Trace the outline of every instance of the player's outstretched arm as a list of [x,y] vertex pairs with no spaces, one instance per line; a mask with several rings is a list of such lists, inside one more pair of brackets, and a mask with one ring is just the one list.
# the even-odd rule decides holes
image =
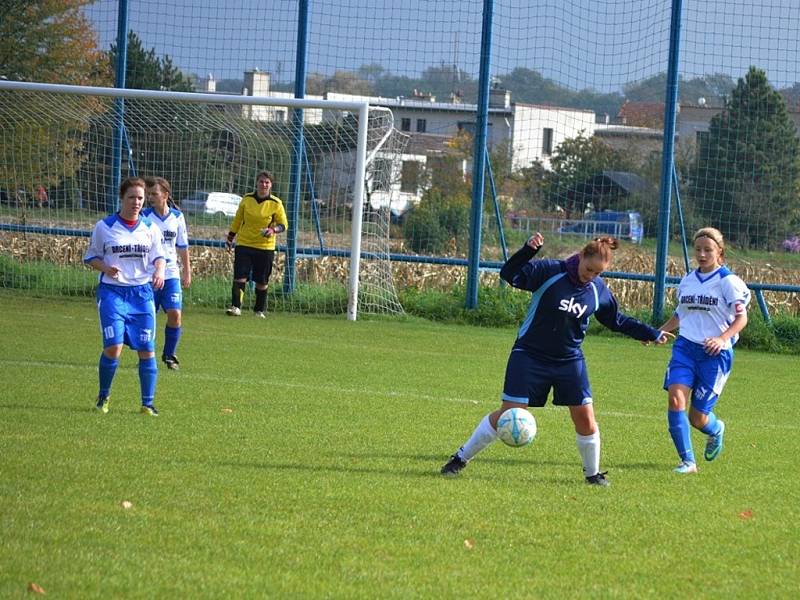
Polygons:
[[500,271],[500,277],[508,283],[513,285],[513,279],[519,272],[521,268],[535,256],[544,244],[544,239],[541,233],[537,232],[528,239],[523,247],[510,257],[503,266]]

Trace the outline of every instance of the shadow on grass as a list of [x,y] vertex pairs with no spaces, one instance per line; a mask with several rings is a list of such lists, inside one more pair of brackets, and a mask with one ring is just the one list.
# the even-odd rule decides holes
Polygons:
[[[250,469],[272,471],[293,471],[315,473],[336,473],[350,475],[370,475],[451,481],[455,480],[494,481],[498,478],[496,467],[508,467],[519,468],[521,474],[532,478],[532,482],[561,485],[575,481],[576,464],[557,461],[489,458],[480,461],[491,468],[472,469],[467,473],[455,478],[443,477],[439,470],[447,458],[440,455],[400,454],[376,453],[378,454],[321,455],[312,463],[261,462],[229,460],[213,463],[214,468],[225,467],[239,469]],[[563,468],[563,476],[544,476],[534,470],[541,466],[556,467]],[[418,467],[408,467],[408,460],[420,463]],[[328,458],[332,462],[326,465],[324,458]],[[340,464],[334,464],[338,457]]]

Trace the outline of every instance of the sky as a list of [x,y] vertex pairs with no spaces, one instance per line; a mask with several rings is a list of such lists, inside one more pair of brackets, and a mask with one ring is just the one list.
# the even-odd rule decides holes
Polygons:
[[[574,90],[619,91],[624,85],[667,71],[671,6],[670,0],[494,0],[491,71],[498,76],[517,67],[530,68]],[[417,77],[429,66],[452,64],[477,79],[480,59],[483,0],[310,0],[307,71],[329,75],[338,70],[355,71],[363,64],[377,63],[393,74]],[[205,77],[241,79],[243,71],[258,68],[272,73],[274,81],[287,82],[294,80],[298,14],[298,0],[129,0],[129,27],[160,55],[167,55],[185,72]],[[774,87],[787,87],[800,80],[800,3],[796,0],[681,0],[681,75],[686,78],[721,72],[740,78],[751,64],[765,69]],[[85,9],[99,33],[104,49],[117,38],[117,0],[100,0]]]

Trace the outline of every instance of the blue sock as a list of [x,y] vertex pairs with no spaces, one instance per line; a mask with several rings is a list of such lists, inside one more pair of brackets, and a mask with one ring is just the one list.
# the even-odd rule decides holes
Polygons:
[[166,357],[174,356],[176,352],[177,346],[181,336],[181,326],[175,328],[167,326],[165,328],[165,341],[163,353]]
[[690,425],[686,411],[674,411],[668,410],[668,416],[669,432],[681,460],[694,463],[695,459],[693,452],[690,434]]
[[98,366],[99,372],[99,396],[108,397],[110,394],[110,390],[119,362],[117,359],[110,359],[103,353],[101,353]]
[[708,420],[705,426],[699,430],[706,435],[715,435],[719,434],[720,426],[717,418],[713,412],[712,412],[707,415],[708,416]]
[[144,359],[140,358],[139,367],[139,375],[142,401],[142,405],[152,405],[153,403],[158,373],[157,364],[155,357]]

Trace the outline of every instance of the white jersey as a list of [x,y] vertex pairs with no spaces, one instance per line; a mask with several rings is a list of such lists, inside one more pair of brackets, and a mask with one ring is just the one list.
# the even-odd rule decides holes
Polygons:
[[[678,288],[678,304],[675,314],[679,318],[680,336],[702,345],[707,338],[720,336],[731,325],[737,315],[746,312],[746,308],[750,301],[751,293],[742,280],[724,266],[711,273],[701,273],[698,269],[688,274],[681,281]],[[738,340],[738,335],[727,342],[726,349],[731,348]]]
[[184,215],[178,210],[173,208],[163,217],[151,208],[146,208],[142,214],[147,217],[161,230],[166,262],[165,279],[175,279],[180,278],[179,264],[177,258],[177,249],[188,249],[188,233]]
[[105,284],[125,286],[145,285],[151,282],[155,260],[165,257],[161,232],[148,218],[142,216],[133,227],[128,227],[115,213],[97,222],[92,233],[90,243],[84,258],[85,264],[97,257],[107,265],[119,268],[119,275],[116,280],[100,272],[100,282]]

